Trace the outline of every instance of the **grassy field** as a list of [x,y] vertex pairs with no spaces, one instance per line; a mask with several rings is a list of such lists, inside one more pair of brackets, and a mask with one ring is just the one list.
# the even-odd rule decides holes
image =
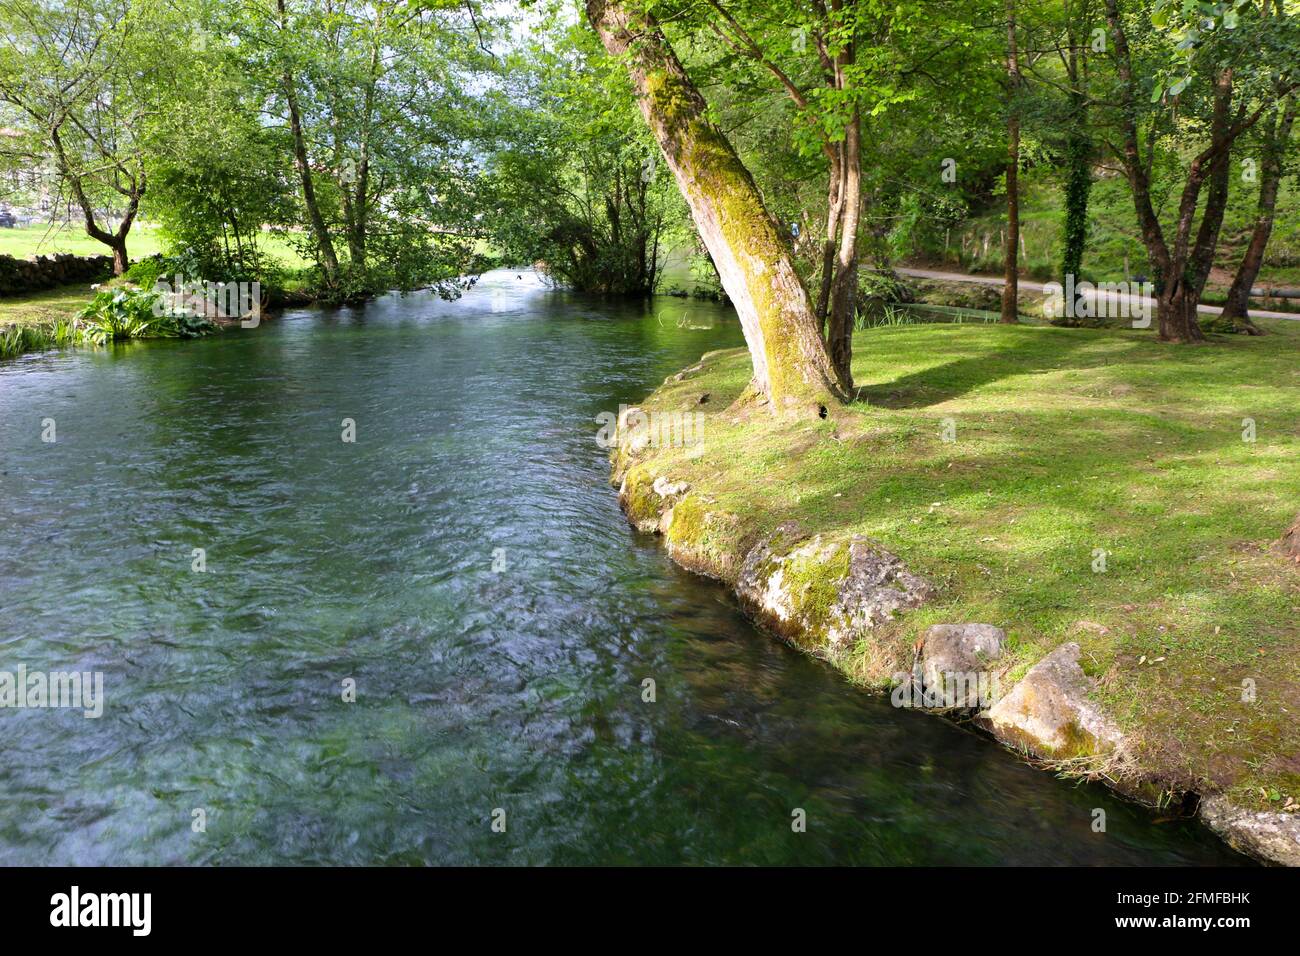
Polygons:
[[[689,458],[682,449],[656,450],[645,465],[651,473],[691,482],[691,496],[738,518],[716,546],[733,549],[793,517],[810,532],[846,531],[870,535],[940,587],[939,597],[837,663],[853,679],[877,687],[910,665],[912,644],[931,623],[988,622],[1004,628],[1010,638],[1004,689],[1056,645],[1079,641],[1085,670],[1100,681],[1102,703],[1127,731],[1141,766],[1171,789],[1228,791],[1248,806],[1277,808],[1300,792],[1300,568],[1270,550],[1300,508],[1300,327],[1275,321],[1264,338],[1222,337],[1197,348],[1160,345],[1150,333],[985,325],[884,327],[856,334],[854,370],[863,401],[818,422],[778,423],[764,413],[728,409],[751,375],[744,351],[717,353],[681,382],[667,382],[644,407],[707,412],[703,455]],[[1257,701],[1243,703],[1242,681],[1255,680]],[[956,442],[941,440],[945,419],[956,426]],[[1098,548],[1107,552],[1105,573],[1093,571]],[[1255,441],[1243,441],[1244,419],[1254,420]]]
[[[94,294],[89,283],[77,283],[20,296],[0,297],[0,326],[45,326],[57,319],[74,317]],[[107,248],[85,235],[84,230],[68,226],[58,230],[36,227],[10,229],[0,228],[0,253],[20,258],[64,253],[85,256],[105,254]],[[127,248],[133,261],[156,254],[162,250],[161,237],[156,227],[141,223],[131,230]],[[309,265],[294,249],[287,238],[267,234],[261,241],[261,247],[288,269],[300,269]]]
[[15,298],[0,298],[0,325],[40,325],[50,323],[60,318],[70,318],[80,311],[94,294],[90,283],[67,285]]
[[[14,228],[0,228],[0,254],[23,258],[39,255],[71,254],[89,256],[110,254],[107,247],[86,235],[84,229],[76,225],[66,225],[61,227],[33,226]],[[132,262],[163,251],[163,239],[157,227],[147,223],[139,223],[134,226],[127,237],[128,251]],[[259,247],[289,268],[301,268],[308,264],[294,249],[291,243],[282,236],[267,234],[259,241]]]
[[[58,227],[41,225],[13,228],[0,228],[0,254],[23,258],[40,255],[71,254],[82,256],[111,255],[107,247],[86,235],[84,228],[73,225]],[[146,257],[162,251],[157,228],[147,224],[136,224],[128,234],[128,251],[132,260]]]

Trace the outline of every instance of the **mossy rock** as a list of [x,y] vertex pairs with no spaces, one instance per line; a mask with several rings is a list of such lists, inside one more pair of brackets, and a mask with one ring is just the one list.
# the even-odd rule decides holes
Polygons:
[[922,605],[934,592],[929,583],[909,572],[897,557],[859,535],[816,535],[805,540],[797,524],[785,523],[757,544],[746,556],[736,584],[736,593],[747,613],[765,627],[797,645],[824,656],[838,656],[902,612]]

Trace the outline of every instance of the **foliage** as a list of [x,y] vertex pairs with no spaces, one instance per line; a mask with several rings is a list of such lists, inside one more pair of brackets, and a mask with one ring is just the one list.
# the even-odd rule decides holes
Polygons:
[[208,334],[216,329],[215,324],[205,318],[187,313],[162,309],[159,295],[151,290],[118,288],[101,290],[78,315],[87,341],[101,345],[111,341],[147,338],[189,338]]
[[76,319],[60,318],[48,323],[23,325],[12,325],[0,327],[0,359],[8,359],[27,352],[69,347],[82,342],[82,330]]
[[624,70],[604,57],[588,30],[563,24],[550,15],[533,40],[511,57],[510,104],[502,109],[501,136],[491,161],[495,208],[489,228],[502,256],[510,262],[537,262],[552,279],[577,290],[624,295],[645,295],[657,285],[669,241],[683,238],[684,206],[658,150],[641,119]]

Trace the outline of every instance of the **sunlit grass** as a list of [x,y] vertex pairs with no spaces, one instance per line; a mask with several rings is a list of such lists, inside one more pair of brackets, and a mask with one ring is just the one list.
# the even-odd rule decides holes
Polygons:
[[0,297],[0,326],[8,325],[33,326],[48,324],[60,318],[66,319],[75,316],[87,303],[94,293],[90,283],[75,283],[18,297]]
[[[89,237],[83,227],[76,224],[50,225],[46,224],[12,228],[0,228],[0,254],[20,258],[42,255],[70,254],[80,256],[98,256],[111,254],[107,246]],[[129,256],[133,262],[165,251],[159,228],[149,223],[138,223],[129,232],[127,242]],[[289,238],[273,233],[265,233],[259,238],[258,247],[288,269],[303,268],[309,264],[298,254]]]
[[[815,423],[777,423],[762,415],[724,412],[749,379],[747,354],[733,351],[711,359],[702,372],[655,393],[653,407],[708,409],[703,456],[689,459],[677,449],[658,452],[651,470],[686,480],[716,508],[738,514],[752,536],[794,517],[810,531],[843,530],[871,535],[941,586],[939,601],[908,616],[889,637],[898,662],[929,623],[976,621],[998,624],[1009,632],[1011,678],[1066,639],[1082,644],[1085,669],[1100,679],[1105,703],[1132,736],[1141,758],[1171,786],[1229,788],[1259,803],[1260,791],[1300,796],[1296,719],[1300,709],[1300,569],[1269,550],[1300,508],[1300,326],[1277,321],[1264,338],[1224,337],[1197,348],[1161,345],[1150,333],[970,325],[902,325],[859,332],[855,338],[855,376],[863,401]],[[841,664],[854,678],[878,685],[888,677],[877,646]],[[1242,681],[1250,677],[1259,689],[1255,703],[1242,703]],[[1092,570],[1097,551],[1106,551],[1106,572]],[[1254,422],[1255,441],[1242,440],[1247,418]],[[956,442],[943,441],[945,419],[955,428]]]

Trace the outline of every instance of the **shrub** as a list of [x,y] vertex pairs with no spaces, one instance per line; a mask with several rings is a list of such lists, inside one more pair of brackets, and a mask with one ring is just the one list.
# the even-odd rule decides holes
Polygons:
[[215,330],[216,325],[203,317],[163,312],[157,308],[159,295],[152,291],[121,288],[100,291],[78,316],[84,325],[84,334],[87,340],[97,344],[123,339],[191,337],[202,335]]

